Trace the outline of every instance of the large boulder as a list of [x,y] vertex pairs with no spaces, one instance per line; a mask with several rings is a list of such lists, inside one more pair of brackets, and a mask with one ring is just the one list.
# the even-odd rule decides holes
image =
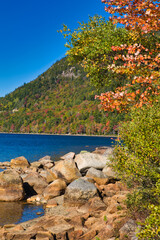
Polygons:
[[109,182],[109,179],[103,172],[92,167],[92,168],[89,169],[86,174],[86,177],[94,179],[95,182],[100,185],[104,185]]
[[94,184],[87,181],[83,179],[79,178],[68,185],[65,192],[64,199],[65,202],[76,203],[82,203],[86,201],[91,198],[92,198],[97,195],[97,189]]
[[11,160],[10,164],[11,168],[18,168],[25,169],[29,167],[30,165],[30,164],[27,159],[23,156],[19,157],[16,158]]
[[83,172],[92,167],[98,169],[102,169],[106,166],[105,165],[110,163],[109,157],[98,154],[86,152],[78,154],[77,153],[75,160],[76,163],[80,172]]
[[54,181],[46,187],[43,193],[44,198],[47,199],[47,200],[60,195],[63,193],[64,193],[65,187],[66,189],[66,184],[64,180],[62,179],[57,179]]
[[48,183],[36,172],[32,172],[30,173],[23,179],[25,188],[25,190],[28,196],[30,196],[36,194],[42,194],[42,193],[44,190],[48,185]]
[[76,166],[75,161],[71,159],[66,159],[68,160],[62,160],[57,163],[53,169],[56,173],[57,172],[59,178],[63,178],[65,180],[67,184],[70,183],[76,179],[77,179],[82,176],[81,175],[81,174]]
[[19,175],[15,170],[4,170],[4,171],[0,173],[0,201],[18,201],[23,199],[24,198],[24,194],[23,183],[22,179]]

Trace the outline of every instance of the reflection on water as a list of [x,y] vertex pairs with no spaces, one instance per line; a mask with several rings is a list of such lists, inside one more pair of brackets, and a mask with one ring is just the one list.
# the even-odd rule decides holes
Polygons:
[[[44,213],[43,207],[42,206],[38,206],[25,204],[21,202],[0,202],[0,226],[7,224],[19,223],[22,222],[33,219],[39,216],[42,216]],[[36,214],[39,212],[41,212],[41,214],[39,215]]]
[[36,205],[27,204],[23,205],[23,213],[21,219],[18,219],[20,220],[16,223],[19,223],[27,221],[38,217],[44,215],[44,210],[42,205],[38,205],[38,206]]
[[0,224],[1,226],[5,224],[8,224],[15,223],[22,217],[23,209],[23,205],[21,203],[15,202],[0,202]]

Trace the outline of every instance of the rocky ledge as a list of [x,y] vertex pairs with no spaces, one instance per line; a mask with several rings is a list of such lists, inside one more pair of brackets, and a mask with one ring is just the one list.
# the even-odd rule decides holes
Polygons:
[[136,232],[137,226],[134,220],[130,219],[126,213],[126,207],[124,202],[128,191],[126,187],[120,180],[110,166],[110,156],[112,153],[112,148],[102,147],[104,148],[98,148],[92,153],[84,151],[76,155],[72,152],[63,156],[59,161],[54,162],[48,155],[39,160],[30,164],[25,157],[19,157],[8,162],[0,163],[0,167],[6,169],[0,175],[0,201],[16,201],[25,200],[29,203],[38,204],[44,204],[45,210],[45,215],[36,219],[19,224],[11,224],[5,225],[0,228],[0,239],[3,240],[90,240],[114,240],[118,239],[123,240],[125,239],[136,240]]

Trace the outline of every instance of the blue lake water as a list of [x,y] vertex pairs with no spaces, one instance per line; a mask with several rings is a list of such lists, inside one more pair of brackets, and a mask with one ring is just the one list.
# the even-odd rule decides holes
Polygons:
[[10,134],[0,133],[0,162],[9,161],[14,158],[21,156],[26,157],[29,162],[37,161],[38,159],[47,155],[52,156],[53,159],[57,159],[58,157],[63,155],[71,151],[77,153],[78,153],[82,150],[93,151],[96,147],[101,146],[110,146],[114,144],[115,138],[106,137],[88,136],[75,136],[51,135],[17,134]]
[[[44,156],[48,155],[52,157],[52,159],[58,160],[60,156],[61,156],[71,151],[77,154],[82,150],[93,151],[96,147],[105,146],[112,146],[115,142],[115,138],[106,137],[86,136],[70,136],[54,135],[20,134],[10,134],[0,133],[0,162],[8,161],[19,156],[25,156],[30,163],[37,160]],[[44,214],[43,206],[39,206],[31,205],[20,203],[6,203],[0,202],[0,225],[11,223],[18,223],[22,222],[38,217],[37,212]]]

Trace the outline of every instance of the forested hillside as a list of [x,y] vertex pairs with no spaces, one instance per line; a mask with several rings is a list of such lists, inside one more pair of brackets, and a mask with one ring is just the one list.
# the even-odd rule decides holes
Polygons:
[[99,110],[99,101],[95,99],[95,95],[99,93],[97,89],[89,83],[90,82],[81,66],[75,64],[71,66],[65,57],[62,60],[58,61],[49,69],[32,82],[25,84],[3,98],[0,98],[0,132],[43,133],[68,134],[106,134],[115,133],[119,121],[122,116],[115,113],[107,113]]

